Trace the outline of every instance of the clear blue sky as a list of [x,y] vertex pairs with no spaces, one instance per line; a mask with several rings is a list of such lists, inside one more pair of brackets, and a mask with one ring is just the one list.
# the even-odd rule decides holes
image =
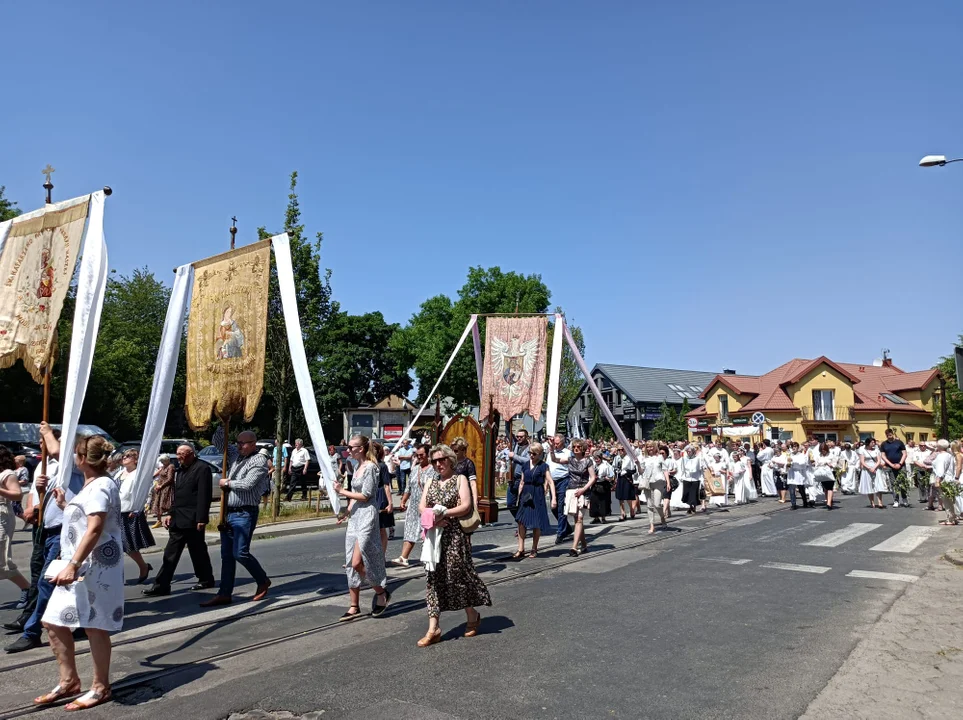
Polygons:
[[146,264],[167,281],[173,266],[225,250],[231,214],[239,216],[239,241],[250,242],[258,226],[281,227],[290,171],[299,170],[303,218],[310,232],[324,232],[323,263],[332,269],[335,296],[350,312],[381,310],[390,321],[405,322],[427,296],[460,288],[470,264],[541,273],[557,302],[585,332],[588,361],[760,373],[796,355],[869,363],[887,346],[898,366],[928,368],[963,331],[963,163],[923,171],[916,163],[927,152],[963,156],[963,3],[958,2],[459,2],[195,2],[9,2],[2,11],[5,103],[0,119],[0,182],[25,211],[41,204],[42,166],[54,164],[57,200],[112,185],[106,220],[111,266],[123,274]]

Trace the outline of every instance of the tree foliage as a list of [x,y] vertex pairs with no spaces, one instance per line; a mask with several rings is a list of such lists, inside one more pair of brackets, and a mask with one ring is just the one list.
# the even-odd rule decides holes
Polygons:
[[[935,366],[941,373],[945,380],[947,413],[948,439],[958,439],[963,437],[963,392],[960,387],[960,380],[957,376],[954,354],[940,358],[939,363]],[[941,408],[937,397],[934,418],[935,428],[937,432],[941,426]],[[963,335],[959,335],[957,345],[963,346]]]
[[[425,301],[404,330],[396,334],[392,341],[391,350],[398,354],[398,360],[413,368],[419,383],[418,402],[423,402],[440,375],[471,315],[489,313],[543,313],[548,309],[551,293],[538,274],[523,275],[513,272],[504,272],[497,266],[486,269],[479,267],[470,267],[467,278],[455,301],[444,295],[437,295]],[[451,396],[455,405],[477,405],[479,396],[475,357],[467,341],[456,357],[439,390],[442,396]],[[480,318],[480,329],[483,338],[485,322]]]
[[16,203],[4,197],[5,190],[5,186],[0,186],[0,223],[14,218],[20,215],[21,212]]

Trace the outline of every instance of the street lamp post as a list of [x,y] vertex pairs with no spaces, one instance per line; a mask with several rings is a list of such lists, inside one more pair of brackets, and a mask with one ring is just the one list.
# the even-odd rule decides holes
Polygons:
[[945,155],[928,155],[919,160],[919,167],[927,167],[944,166],[949,163],[959,162],[963,161],[963,158],[947,159]]

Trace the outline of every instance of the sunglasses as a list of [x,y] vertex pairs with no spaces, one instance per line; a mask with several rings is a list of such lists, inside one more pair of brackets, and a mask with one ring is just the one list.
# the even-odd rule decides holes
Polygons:
[[447,459],[446,457],[442,457],[440,458],[433,458],[431,461],[432,464],[445,462]]

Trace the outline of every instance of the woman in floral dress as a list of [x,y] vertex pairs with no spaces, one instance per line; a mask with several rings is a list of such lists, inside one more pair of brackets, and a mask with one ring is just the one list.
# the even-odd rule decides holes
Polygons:
[[426,593],[429,622],[428,633],[417,643],[420,648],[440,642],[442,634],[439,625],[440,613],[446,611],[465,610],[467,618],[465,637],[475,637],[482,617],[475,609],[478,605],[491,606],[491,599],[487,588],[477,574],[472,560],[470,541],[457,519],[472,512],[472,496],[466,476],[454,474],[456,455],[448,445],[440,444],[432,447],[430,453],[431,462],[440,477],[427,481],[419,506],[421,512],[441,505],[444,509],[436,512],[436,527],[443,527],[440,543],[440,560],[433,570],[428,572]]
[[114,448],[103,436],[84,437],[77,442],[75,464],[85,477],[85,487],[67,503],[62,488],[53,488],[53,500],[64,510],[60,559],[68,562],[51,582],[56,586],[41,621],[48,631],[50,644],[59,664],[60,682],[52,691],[35,699],[36,705],[48,705],[81,691],[81,683],[76,664],[72,630],[84,628],[88,637],[93,667],[93,680],[89,691],[66,706],[66,710],[83,710],[108,701],[111,696],[109,673],[111,646],[109,633],[122,630],[124,614],[124,583],[121,506],[117,484],[106,472],[108,459]]

